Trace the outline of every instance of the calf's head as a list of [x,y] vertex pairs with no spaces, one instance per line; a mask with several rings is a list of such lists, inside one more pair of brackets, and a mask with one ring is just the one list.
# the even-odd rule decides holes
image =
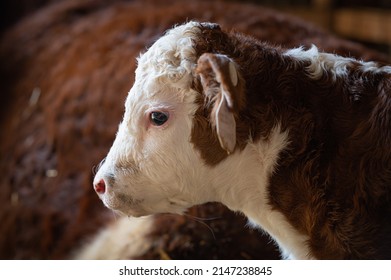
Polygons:
[[[215,53],[199,53],[195,46],[197,39],[201,34],[202,28],[217,28],[213,25],[191,22],[171,30],[154,44],[147,52],[140,56],[134,84],[126,100],[124,118],[120,124],[114,143],[94,179],[94,187],[99,196],[107,207],[131,216],[140,216],[163,212],[180,213],[193,205],[216,200],[212,171],[216,168],[208,163],[208,153],[214,153],[219,162],[235,151],[237,141],[235,120],[243,97],[240,94],[243,83],[236,64],[226,55]],[[199,145],[208,146],[202,152]]]

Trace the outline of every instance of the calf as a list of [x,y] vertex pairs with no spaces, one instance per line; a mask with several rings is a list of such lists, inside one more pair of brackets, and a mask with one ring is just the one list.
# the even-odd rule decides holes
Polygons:
[[169,31],[139,57],[134,84],[126,100],[124,117],[112,147],[94,179],[94,188],[105,205],[113,210],[135,217],[165,212],[182,214],[190,206],[212,201],[222,202],[231,209],[245,214],[253,224],[263,229],[277,242],[284,258],[307,259],[391,258],[391,144],[391,67],[319,52],[316,46],[286,50],[269,45],[238,33],[222,31],[217,24],[190,22]]

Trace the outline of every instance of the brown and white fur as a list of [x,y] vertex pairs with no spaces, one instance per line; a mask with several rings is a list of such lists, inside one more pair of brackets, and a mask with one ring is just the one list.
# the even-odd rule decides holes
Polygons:
[[[223,32],[217,24],[190,22],[171,29],[140,56],[134,84],[125,103],[125,112],[114,143],[94,180],[95,189],[106,206],[125,215],[136,217],[165,212],[182,214],[190,206],[212,201],[222,202],[231,209],[245,214],[251,222],[264,230],[279,244],[283,258],[303,259],[391,258],[391,92],[391,67],[319,52],[316,47],[286,50],[263,43],[242,34]],[[162,124],[156,124],[151,117],[153,112],[160,112],[169,118]]]

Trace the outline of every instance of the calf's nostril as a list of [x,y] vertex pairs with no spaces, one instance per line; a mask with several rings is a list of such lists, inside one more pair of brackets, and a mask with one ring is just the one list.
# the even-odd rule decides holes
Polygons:
[[99,182],[94,185],[94,187],[95,191],[99,194],[101,194],[105,193],[106,187],[105,181],[102,178]]

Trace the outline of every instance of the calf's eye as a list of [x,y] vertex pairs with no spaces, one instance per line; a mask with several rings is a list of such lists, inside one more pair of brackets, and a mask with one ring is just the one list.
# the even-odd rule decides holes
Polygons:
[[158,111],[154,111],[150,113],[150,117],[149,117],[152,124],[156,126],[160,126],[167,122],[167,121],[169,117],[168,113]]

